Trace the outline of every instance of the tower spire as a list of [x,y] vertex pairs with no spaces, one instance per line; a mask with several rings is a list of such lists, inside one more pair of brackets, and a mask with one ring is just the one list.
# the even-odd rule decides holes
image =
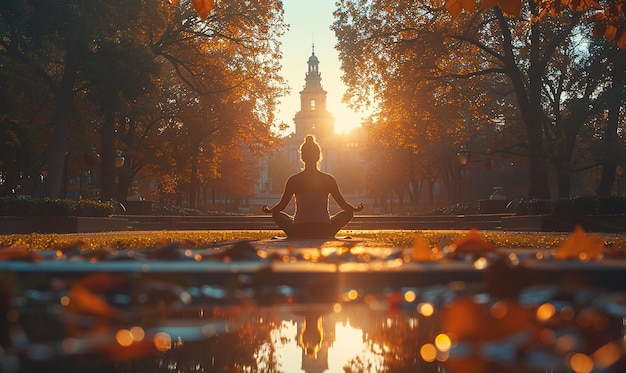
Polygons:
[[326,110],[326,103],[327,93],[323,88],[321,84],[321,75],[319,69],[319,60],[315,54],[315,44],[312,42],[312,53],[307,62],[308,66],[308,70],[305,76],[305,84],[304,89],[300,92],[301,104],[301,109],[294,118],[297,134],[304,134],[311,133],[322,137],[333,133],[334,129],[334,119],[330,113]]

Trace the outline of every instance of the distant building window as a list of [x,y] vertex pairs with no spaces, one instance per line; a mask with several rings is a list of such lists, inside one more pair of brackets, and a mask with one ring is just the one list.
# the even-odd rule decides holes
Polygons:
[[314,111],[315,109],[316,111],[316,102],[315,100],[311,100],[310,103],[310,110]]

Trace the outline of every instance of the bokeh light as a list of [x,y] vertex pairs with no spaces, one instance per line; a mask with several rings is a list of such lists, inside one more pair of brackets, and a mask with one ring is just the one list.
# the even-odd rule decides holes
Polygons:
[[488,263],[487,259],[483,257],[479,257],[474,263],[474,268],[478,270],[483,270],[487,267]]
[[125,329],[121,329],[116,332],[116,334],[115,338],[118,344],[124,347],[130,346],[133,343],[134,339],[132,334],[130,330]]
[[69,296],[64,296],[60,298],[60,303],[61,305],[66,307],[70,305],[71,301]]
[[416,294],[414,291],[410,290],[404,293],[404,300],[409,303],[414,302],[416,298]]
[[138,326],[135,326],[130,329],[130,332],[134,341],[137,342],[138,342],[142,341],[145,337],[145,332],[143,328]]
[[537,308],[536,315],[537,320],[544,322],[548,321],[549,319],[553,317],[556,312],[555,306],[549,303],[545,303],[543,304]]
[[170,335],[164,332],[159,332],[154,336],[153,341],[156,348],[160,351],[166,351],[170,350],[172,345],[172,341]]
[[620,359],[622,352],[620,347],[613,343],[608,343],[601,347],[592,354],[592,358],[596,367],[601,369],[609,367]]
[[435,337],[435,344],[436,348],[440,351],[445,352],[450,350],[452,344],[451,340],[449,336],[445,334],[440,334]]
[[421,314],[426,317],[432,316],[434,312],[434,308],[432,304],[430,303],[420,303],[417,307],[418,312]]
[[509,308],[507,303],[503,301],[496,301],[490,308],[490,312],[493,317],[497,319],[501,319],[505,317],[506,316],[508,312],[508,308]]
[[432,362],[436,359],[437,355],[437,350],[433,344],[424,344],[420,349],[420,355],[423,360],[427,362]]
[[588,355],[581,353],[576,353],[570,358],[569,362],[572,370],[577,373],[590,373],[593,369],[594,365],[592,359]]

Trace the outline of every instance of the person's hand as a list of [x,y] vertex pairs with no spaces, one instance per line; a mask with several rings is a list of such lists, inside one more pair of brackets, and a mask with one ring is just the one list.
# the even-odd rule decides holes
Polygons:
[[262,208],[261,208],[264,213],[271,213],[271,209],[266,205],[263,205]]
[[354,210],[355,212],[359,212],[363,210],[364,208],[364,207],[363,203],[359,203],[355,208]]

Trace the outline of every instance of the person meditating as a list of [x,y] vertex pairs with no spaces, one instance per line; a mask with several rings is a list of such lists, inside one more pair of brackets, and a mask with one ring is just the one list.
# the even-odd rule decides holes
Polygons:
[[[307,135],[300,148],[301,158],[305,168],[300,172],[289,177],[285,185],[281,199],[276,205],[270,208],[266,205],[261,206],[264,213],[271,213],[274,221],[290,238],[321,238],[334,237],[337,232],[350,222],[355,212],[362,211],[364,207],[361,202],[355,207],[346,201],[341,193],[334,177],[319,170],[318,166],[321,159],[321,148],[312,135]],[[334,200],[341,209],[337,214],[330,216],[329,207],[329,196],[332,196]],[[293,217],[283,211],[287,206],[295,195],[295,213]]]

